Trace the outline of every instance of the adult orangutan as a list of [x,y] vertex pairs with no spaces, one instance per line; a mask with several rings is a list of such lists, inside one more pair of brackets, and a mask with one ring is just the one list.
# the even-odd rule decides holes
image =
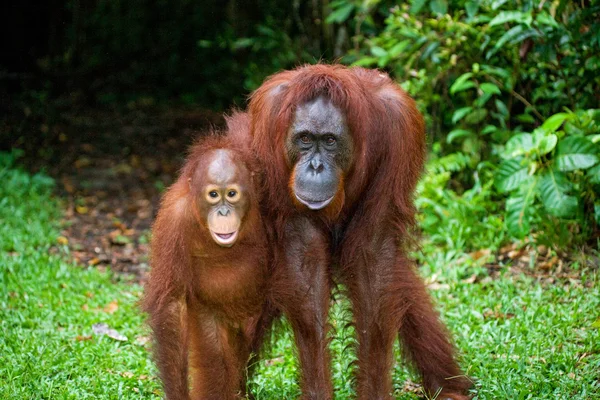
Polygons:
[[412,99],[385,74],[378,71],[332,65],[314,65],[274,74],[252,94],[249,106],[253,149],[264,164],[266,192],[264,208],[274,226],[279,250],[275,256],[274,301],[290,320],[297,342],[302,373],[301,386],[304,399],[328,399],[332,397],[327,346],[327,319],[332,277],[344,284],[352,303],[358,342],[357,394],[359,399],[389,399],[392,392],[393,343],[398,332],[406,355],[421,375],[427,395],[441,394],[438,398],[466,399],[470,382],[461,372],[454,358],[454,351],[444,327],[440,322],[424,286],[406,252],[410,232],[415,222],[414,189],[423,168],[425,149],[424,123]]
[[226,136],[213,136],[202,140],[194,145],[178,179],[165,194],[152,231],[151,255],[152,271],[145,288],[144,308],[150,315],[150,324],[156,340],[155,355],[167,399],[189,400],[188,375],[188,355],[191,366],[192,386],[192,399],[231,399],[243,397],[245,386],[245,368],[252,350],[256,350],[260,340],[258,321],[265,304],[265,286],[269,253],[265,228],[259,212],[259,193],[255,175],[256,165],[249,153],[248,134],[249,123],[247,114],[236,114],[228,119],[228,131]]

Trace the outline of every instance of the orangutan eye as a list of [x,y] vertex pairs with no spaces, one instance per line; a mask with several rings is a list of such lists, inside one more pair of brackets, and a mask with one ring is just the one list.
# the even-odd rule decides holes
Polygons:
[[330,146],[334,145],[336,142],[336,138],[333,136],[331,135],[326,138],[326,144]]
[[311,142],[311,140],[309,136],[305,134],[301,136],[300,135],[300,139],[301,143],[306,144],[310,144]]
[[228,193],[228,197],[232,198],[236,196],[237,195],[237,191],[233,190],[230,190]]
[[218,193],[217,192],[213,190],[214,191],[210,191],[209,194],[209,196],[212,198],[216,198],[218,197]]

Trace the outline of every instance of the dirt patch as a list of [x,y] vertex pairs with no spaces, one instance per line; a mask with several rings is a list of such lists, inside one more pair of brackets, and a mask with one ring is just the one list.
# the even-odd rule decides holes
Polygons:
[[203,135],[211,126],[221,126],[223,122],[221,115],[208,111],[155,109],[143,111],[135,111],[122,114],[108,111],[87,111],[83,114],[61,114],[59,123],[50,128],[53,140],[50,144],[45,144],[46,158],[36,157],[39,151],[26,150],[24,162],[33,170],[43,168],[56,180],[59,196],[65,199],[64,228],[58,242],[68,245],[74,261],[86,265],[93,265],[101,269],[109,266],[114,271],[131,274],[142,282],[148,270],[150,228],[159,204],[161,193],[173,182],[184,160],[186,150],[196,137]]

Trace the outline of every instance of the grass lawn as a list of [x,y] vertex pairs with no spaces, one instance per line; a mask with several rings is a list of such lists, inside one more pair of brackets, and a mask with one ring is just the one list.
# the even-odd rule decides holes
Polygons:
[[[124,278],[67,262],[64,253],[68,250],[57,236],[61,210],[59,202],[51,197],[52,182],[45,176],[30,176],[10,166],[10,156],[0,158],[0,391],[0,399],[32,399],[161,398],[161,389],[149,354],[148,331],[136,306],[142,289]],[[600,289],[597,271],[581,270],[577,280],[541,284],[531,277],[513,274],[508,267],[492,280],[486,276],[486,271],[459,260],[457,255],[426,248],[428,263],[420,270],[429,282],[444,319],[455,336],[465,370],[476,380],[477,399],[600,399]],[[271,350],[264,356],[250,387],[259,399],[295,398],[299,393],[296,383],[296,364],[289,328],[284,324],[277,331]],[[334,384],[338,400],[353,397],[351,374],[353,357],[351,328],[345,326],[352,316],[339,302],[332,310],[334,331],[332,344]],[[397,398],[409,399],[418,397],[403,389],[418,379],[399,363],[393,372]],[[94,333],[93,324],[103,323],[125,337],[120,340]],[[475,273],[477,280],[467,279]]]

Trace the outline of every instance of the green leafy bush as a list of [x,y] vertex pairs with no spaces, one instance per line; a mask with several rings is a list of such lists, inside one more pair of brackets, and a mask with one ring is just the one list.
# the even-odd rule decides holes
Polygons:
[[[430,167],[442,176],[427,178],[418,204],[424,213],[422,226],[429,235],[450,235],[453,242],[461,242],[466,235],[455,230],[462,225],[473,231],[477,220],[492,219],[491,225],[499,237],[528,238],[560,247],[586,242],[593,243],[599,231],[598,138],[599,127],[597,107],[600,84],[600,4],[565,1],[543,2],[494,0],[482,1],[413,0],[408,4],[394,5],[379,32],[370,35],[363,32],[353,38],[358,45],[345,56],[344,63],[386,69],[416,99],[426,118],[433,156]],[[353,0],[337,0],[333,14],[353,25],[367,13],[374,22],[384,1],[367,2],[370,7],[360,6]],[[485,230],[481,230],[480,242],[497,243],[496,238],[485,239]],[[505,222],[499,227],[496,218]]]
[[[510,232],[517,237],[522,237],[531,231],[532,224],[551,221],[560,226],[558,220],[569,222],[573,225],[572,229],[589,230],[600,223],[600,198],[598,188],[600,181],[599,147],[600,135],[600,110],[589,110],[575,113],[567,112],[553,115],[531,133],[516,134],[509,139],[502,154],[504,159],[498,168],[494,183],[500,192],[509,194],[506,204],[506,223]],[[565,128],[559,130],[563,123]]]

